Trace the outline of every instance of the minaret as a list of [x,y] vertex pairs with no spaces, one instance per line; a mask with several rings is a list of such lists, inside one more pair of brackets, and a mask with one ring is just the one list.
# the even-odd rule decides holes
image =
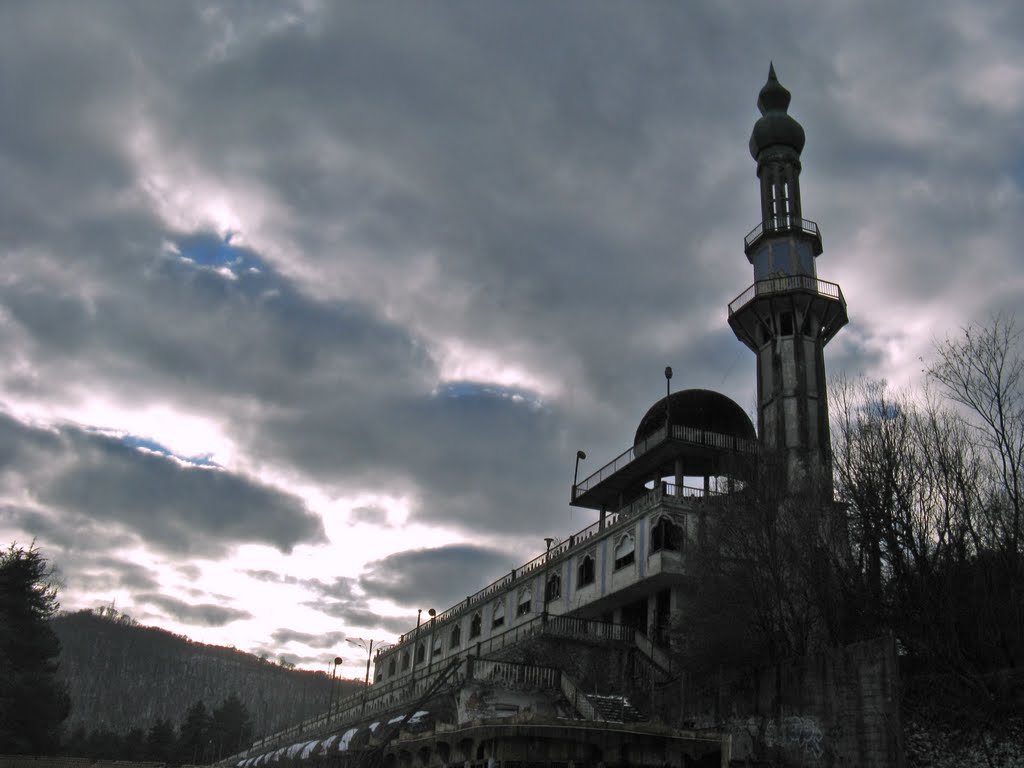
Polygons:
[[754,283],[729,305],[729,322],[738,338],[757,355],[758,431],[762,449],[769,460],[776,459],[778,478],[789,492],[820,492],[826,501],[831,499],[831,452],[823,348],[848,320],[845,301],[838,285],[817,279],[815,262],[823,248],[818,224],[803,218],[799,179],[805,134],[799,123],[787,113],[791,95],[779,82],[771,65],[767,82],[761,90],[757,104],[762,115],[753,128],[749,148],[757,166],[761,197],[760,223],[745,237],[744,250],[754,270]]

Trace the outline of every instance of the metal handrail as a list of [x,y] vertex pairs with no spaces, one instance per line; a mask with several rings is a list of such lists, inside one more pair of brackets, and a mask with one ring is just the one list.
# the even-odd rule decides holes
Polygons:
[[820,230],[816,222],[793,216],[781,216],[763,221],[754,227],[744,238],[744,248],[748,249],[754,242],[765,234],[795,230],[809,234],[820,239]]
[[729,312],[730,316],[755,298],[782,292],[797,290],[809,291],[824,297],[836,300],[845,306],[845,300],[838,284],[807,275],[792,275],[769,278],[755,282],[735,298],[729,305]]
[[[625,451],[614,459],[574,486],[574,499],[581,495],[630,463],[651,448],[668,438],[668,432],[664,426],[649,437]],[[672,425],[671,438],[699,445],[703,445],[748,453],[756,452],[756,441],[725,434],[682,425]]]

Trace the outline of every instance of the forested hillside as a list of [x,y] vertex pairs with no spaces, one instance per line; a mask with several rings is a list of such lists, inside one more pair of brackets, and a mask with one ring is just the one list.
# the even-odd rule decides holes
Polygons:
[[[55,617],[51,623],[62,644],[59,674],[68,686],[72,708],[64,727],[66,734],[83,727],[87,732],[102,729],[122,733],[136,727],[146,729],[161,719],[177,725],[191,705],[202,700],[210,709],[234,693],[244,702],[250,714],[255,737],[280,729],[328,708],[331,695],[331,680],[326,673],[290,669],[232,648],[200,644],[166,631],[84,611]],[[362,681],[335,680],[335,697],[345,697],[362,688]]]

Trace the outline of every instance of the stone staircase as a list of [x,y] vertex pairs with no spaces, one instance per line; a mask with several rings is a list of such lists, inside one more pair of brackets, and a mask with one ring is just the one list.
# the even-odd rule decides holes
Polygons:
[[623,696],[588,694],[587,696],[595,711],[595,719],[613,722],[631,723],[648,721],[646,717]]

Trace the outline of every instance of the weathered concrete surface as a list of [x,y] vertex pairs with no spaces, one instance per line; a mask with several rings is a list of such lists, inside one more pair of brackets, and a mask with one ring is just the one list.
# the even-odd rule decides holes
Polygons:
[[885,637],[786,661],[778,665],[749,672],[723,673],[716,684],[700,693],[691,691],[686,698],[687,719],[698,725],[720,728],[732,735],[732,759],[775,761],[782,765],[806,767],[858,766],[862,768],[901,768],[905,765],[903,738],[899,708],[899,682],[894,639]]

